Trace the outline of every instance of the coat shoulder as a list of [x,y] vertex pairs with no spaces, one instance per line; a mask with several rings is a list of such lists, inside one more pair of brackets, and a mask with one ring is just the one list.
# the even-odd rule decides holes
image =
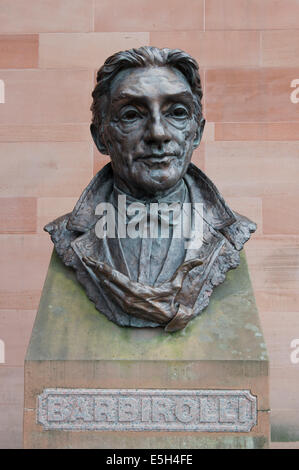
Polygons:
[[62,260],[66,266],[70,266],[75,267],[77,262],[77,257],[71,245],[73,240],[78,237],[79,233],[73,231],[68,229],[67,226],[71,213],[69,213],[59,217],[45,226],[44,230],[50,234],[52,241],[59,256]]
[[237,220],[232,224],[220,230],[220,231],[235,248],[239,251],[243,248],[244,244],[248,241],[252,234],[256,231],[257,227],[256,223],[255,223],[246,217],[234,211],[234,215]]

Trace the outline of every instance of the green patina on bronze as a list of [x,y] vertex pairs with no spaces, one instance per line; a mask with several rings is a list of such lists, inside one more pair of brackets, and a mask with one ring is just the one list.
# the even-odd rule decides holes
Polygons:
[[260,361],[266,365],[268,359],[258,316],[246,261],[245,253],[241,252],[241,262],[238,268],[227,273],[226,281],[214,290],[209,305],[200,316],[191,321],[184,330],[171,334],[167,333],[161,328],[150,329],[146,328],[142,329],[118,326],[97,311],[92,302],[88,299],[84,290],[77,281],[74,272],[64,266],[54,250],[52,257],[40,304],[27,354],[26,360],[110,360],[127,361],[128,368],[132,360],[152,361],[156,360],[179,361],[213,360]]

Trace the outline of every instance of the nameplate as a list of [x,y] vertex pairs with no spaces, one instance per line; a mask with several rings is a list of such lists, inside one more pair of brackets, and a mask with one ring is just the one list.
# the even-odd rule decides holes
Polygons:
[[47,430],[67,430],[130,431],[178,431],[225,432],[249,432],[257,422],[257,399],[247,390],[205,390],[111,389],[45,389],[38,399],[37,421]]

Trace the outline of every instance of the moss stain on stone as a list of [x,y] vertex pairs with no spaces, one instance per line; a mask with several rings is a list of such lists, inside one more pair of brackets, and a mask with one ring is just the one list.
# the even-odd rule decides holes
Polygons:
[[73,271],[63,265],[55,252],[53,253],[26,359],[39,357],[43,359],[71,359],[102,360],[114,358],[120,360],[134,360],[142,356],[144,360],[161,360],[216,359],[231,359],[244,360],[248,359],[257,360],[265,354],[263,339],[249,277],[245,254],[241,252],[241,262],[238,268],[229,272],[224,283],[216,288],[211,296],[209,306],[197,317],[190,322],[184,330],[172,334],[166,333],[162,328],[146,329],[119,327],[97,311],[78,282]]

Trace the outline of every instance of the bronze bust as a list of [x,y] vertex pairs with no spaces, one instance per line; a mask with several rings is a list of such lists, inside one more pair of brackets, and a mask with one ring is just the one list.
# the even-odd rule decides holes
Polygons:
[[206,307],[214,287],[225,281],[225,272],[239,265],[239,252],[256,228],[255,223],[231,210],[207,176],[191,162],[193,150],[200,144],[205,122],[202,112],[202,91],[197,62],[182,50],[159,49],[154,47],[143,47],[117,53],[108,58],[97,74],[97,84],[93,92],[91,133],[99,151],[110,156],[111,162],[98,172],[83,192],[72,212],[63,216],[48,224],[45,229],[50,234],[58,254],[66,265],[76,270],[77,277],[98,310],[118,325],[137,327],[163,327],[170,332],[180,330]]

